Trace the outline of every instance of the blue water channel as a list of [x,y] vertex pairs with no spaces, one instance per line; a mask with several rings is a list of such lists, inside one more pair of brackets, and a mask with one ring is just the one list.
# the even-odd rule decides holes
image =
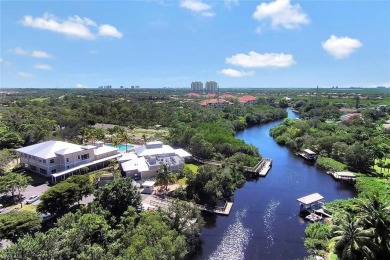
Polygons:
[[[257,147],[264,158],[273,158],[273,166],[266,177],[246,182],[242,188],[236,191],[232,210],[229,216],[217,216],[209,214],[205,215],[206,226],[202,231],[201,238],[203,242],[201,251],[195,257],[195,259],[301,259],[308,255],[303,245],[304,230],[308,223],[298,216],[299,206],[297,199],[312,193],[320,193],[328,201],[350,198],[356,195],[355,191],[350,185],[337,182],[323,171],[319,170],[312,164],[306,162],[285,147],[277,144],[269,134],[269,130],[283,121],[278,121],[259,126],[250,128],[238,133],[236,137]],[[288,109],[288,118],[298,118],[297,114]]]

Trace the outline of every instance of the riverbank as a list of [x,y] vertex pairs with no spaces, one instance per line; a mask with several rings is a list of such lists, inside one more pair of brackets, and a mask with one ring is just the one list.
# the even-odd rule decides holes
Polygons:
[[[331,201],[337,199],[354,197],[355,193],[350,186],[336,182],[325,173],[307,163],[292,153],[285,147],[278,145],[269,135],[269,129],[284,121],[282,120],[251,128],[238,133],[236,137],[258,148],[263,156],[273,159],[273,165],[267,177],[254,179],[245,183],[243,187],[235,192],[234,199],[234,205],[229,216],[216,216],[208,214],[204,214],[206,225],[201,234],[202,243],[202,250],[193,259],[221,259],[226,255],[230,259],[301,259],[308,255],[303,245],[304,230],[308,223],[298,216],[299,206],[296,199],[305,195],[318,192],[324,196],[326,201]],[[295,118],[299,115],[295,115],[289,110],[289,118]],[[239,258],[234,256],[244,256]]]

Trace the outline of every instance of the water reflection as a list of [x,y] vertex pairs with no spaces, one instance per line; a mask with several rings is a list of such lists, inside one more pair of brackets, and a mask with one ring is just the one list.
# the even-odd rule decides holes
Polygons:
[[243,209],[235,214],[235,218],[233,223],[228,226],[227,230],[224,234],[221,243],[217,247],[217,249],[213,252],[209,258],[211,260],[218,260],[222,259],[231,260],[235,260],[244,259],[244,254],[246,246],[247,246],[252,234],[250,229],[244,227],[243,220],[246,216],[247,209]]
[[272,200],[270,200],[272,201],[268,204],[263,217],[264,221],[265,231],[267,241],[267,245],[266,248],[268,249],[274,245],[274,224],[276,216],[276,211],[281,202]]

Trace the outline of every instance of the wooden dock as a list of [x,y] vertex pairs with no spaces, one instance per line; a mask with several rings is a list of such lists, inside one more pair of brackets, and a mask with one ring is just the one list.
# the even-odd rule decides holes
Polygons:
[[228,216],[229,215],[231,210],[233,206],[233,202],[226,202],[225,207],[221,208],[208,208],[202,205],[198,205],[199,209],[203,211],[205,211],[216,214]]
[[259,176],[264,177],[265,177],[271,168],[272,166],[272,159],[268,158],[264,158],[260,160],[260,162],[254,167],[244,167],[244,169],[246,172],[253,173]]

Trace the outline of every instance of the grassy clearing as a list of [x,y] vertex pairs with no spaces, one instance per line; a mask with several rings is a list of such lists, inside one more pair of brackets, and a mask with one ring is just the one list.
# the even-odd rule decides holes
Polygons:
[[184,167],[189,169],[190,170],[194,173],[197,173],[198,171],[198,166],[194,164],[185,164],[185,165]]
[[20,204],[18,204],[11,207],[11,208],[15,209],[19,209],[25,211],[33,212],[37,212],[37,206],[35,205],[30,205],[32,204],[27,205],[23,205],[22,209],[20,206]]

